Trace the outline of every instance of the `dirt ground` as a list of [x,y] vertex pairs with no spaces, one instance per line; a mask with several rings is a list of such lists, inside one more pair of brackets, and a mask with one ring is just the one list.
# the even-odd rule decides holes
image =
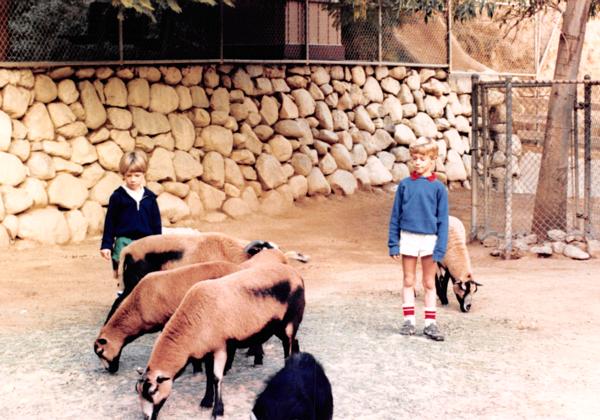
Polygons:
[[[453,295],[449,306],[439,309],[439,322],[448,337],[442,344],[418,336],[405,338],[397,333],[401,318],[401,267],[387,256],[387,223],[393,195],[380,192],[363,192],[344,199],[338,197],[307,199],[283,218],[254,217],[244,220],[197,226],[203,230],[216,230],[251,239],[269,239],[312,256],[310,264],[297,266],[306,280],[307,308],[298,336],[301,348],[314,354],[322,363],[332,383],[336,419],[467,418],[542,418],[579,419],[596,417],[600,411],[600,304],[599,260],[580,262],[558,257],[543,259],[527,256],[519,260],[505,261],[493,258],[481,245],[469,246],[477,280],[484,284],[476,295],[471,313],[460,313]],[[103,370],[91,347],[115,295],[116,281],[112,279],[109,264],[99,257],[97,238],[75,245],[0,252],[0,417],[7,419],[139,419],[141,414],[134,389],[137,366],[145,366],[155,335],[144,336],[123,350],[120,372],[112,375]],[[225,419],[247,419],[254,399],[266,379],[283,365],[281,345],[273,338],[266,345],[265,365],[256,368],[240,352],[224,382]],[[198,403],[204,391],[204,374],[193,375],[189,369],[175,383],[173,393],[160,414],[163,419],[210,418],[210,412],[199,408]],[[468,193],[452,192],[451,213],[469,221]],[[422,293],[418,299],[418,327],[422,323]]]

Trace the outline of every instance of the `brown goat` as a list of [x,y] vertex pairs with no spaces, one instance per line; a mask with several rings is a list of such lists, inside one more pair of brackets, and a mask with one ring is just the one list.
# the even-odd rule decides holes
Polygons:
[[191,235],[187,234],[175,234],[153,235],[136,240],[123,249],[120,260],[121,284],[123,291],[114,302],[109,312],[105,322],[107,322],[120,304],[125,299],[144,276],[149,273],[197,263],[215,261],[226,261],[239,264],[247,260],[252,254],[247,248],[254,243],[260,243],[256,247],[272,248],[277,246],[269,242],[261,241],[252,242],[232,237],[221,233],[208,232]]
[[[139,394],[143,412],[146,418],[155,418],[170,394],[174,378],[190,358],[201,358],[212,355],[213,366],[212,370],[207,366],[207,373],[213,380],[212,395],[207,392],[200,405],[209,408],[214,403],[212,417],[223,415],[223,405],[221,393],[221,383],[227,358],[228,343],[232,342],[245,344],[262,343],[274,334],[282,340],[285,357],[300,350],[295,337],[304,312],[304,283],[301,277],[291,266],[277,262],[268,262],[225,276],[218,280],[207,280],[192,286],[156,341],[146,369],[136,388]],[[274,250],[265,250],[258,254],[266,257],[273,254]]]

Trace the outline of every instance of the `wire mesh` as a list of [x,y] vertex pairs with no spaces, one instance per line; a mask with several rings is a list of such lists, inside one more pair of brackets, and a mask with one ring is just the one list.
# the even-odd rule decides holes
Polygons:
[[426,21],[422,13],[402,14],[397,20],[397,12],[390,7],[384,8],[382,10],[382,49],[383,61],[414,63],[423,63],[442,64],[447,63],[448,52],[447,43],[447,22],[441,15],[435,15]]
[[83,2],[76,0],[2,0],[0,4],[0,62],[37,61],[86,61],[115,60],[119,59],[118,42],[118,26],[116,10],[109,3],[93,2]]
[[425,66],[447,66],[447,28],[443,16],[435,15],[426,24],[421,14],[401,16],[385,1],[381,9],[378,2],[370,2],[365,16],[357,17],[354,3],[350,1],[320,0],[275,0],[269,1],[237,0],[234,8],[220,4],[214,7],[192,2],[181,2],[183,12],[178,14],[169,9],[156,8],[153,19],[128,9],[122,11],[123,22],[119,21],[119,9],[112,7],[110,0],[1,0],[0,5],[0,63],[49,63],[176,60],[194,60],[331,61],[407,63]]
[[[536,29],[535,18],[526,19],[515,25],[509,23],[502,24],[502,17],[506,11],[504,8],[513,6],[499,6],[492,19],[484,14],[475,19],[461,22],[454,22],[452,26],[452,69],[462,71],[474,71],[478,72],[490,69],[499,73],[526,74],[536,74],[536,37],[538,33]],[[538,37],[538,42],[542,41],[547,42],[546,35],[542,39]],[[519,44],[519,48],[514,47]]]
[[[577,91],[570,136],[568,150],[565,157],[567,170],[564,202],[546,212],[544,217],[536,217],[536,203],[543,152],[548,109],[552,87],[543,85],[532,87],[515,84],[512,90],[510,110],[506,105],[506,88],[481,84],[480,101],[481,123],[480,127],[476,177],[473,181],[477,183],[477,223],[480,239],[492,236],[499,238],[504,245],[513,244],[518,248],[524,243],[523,239],[538,242],[550,241],[557,236],[548,232],[560,228],[565,234],[584,235],[589,238],[597,238],[600,231],[600,145],[600,102],[594,94],[599,94],[600,86],[591,85],[591,120],[586,122],[583,83],[569,84]],[[586,127],[590,133],[589,172],[585,172],[586,162]],[[512,144],[508,150],[507,120],[511,120]],[[512,185],[509,191],[505,190],[507,173],[512,174]],[[511,241],[506,238],[506,223],[510,223]],[[589,190],[589,200],[586,195],[586,185]]]

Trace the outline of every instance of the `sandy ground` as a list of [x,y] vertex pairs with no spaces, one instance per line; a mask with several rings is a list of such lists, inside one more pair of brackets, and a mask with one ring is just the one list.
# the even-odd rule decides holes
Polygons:
[[[440,344],[418,336],[405,338],[397,333],[401,321],[400,266],[387,256],[386,240],[391,194],[380,192],[362,193],[343,199],[336,197],[305,200],[286,216],[277,219],[257,216],[245,220],[198,226],[204,230],[217,230],[251,239],[269,239],[312,256],[310,264],[297,266],[306,280],[307,308],[299,333],[301,348],[314,354],[322,363],[334,387],[335,419],[467,418],[544,418],[577,419],[596,417],[600,411],[600,304],[599,260],[579,262],[560,257],[540,260],[531,256],[507,262],[490,257],[483,246],[469,246],[477,279],[483,284],[475,298],[471,314],[461,314],[453,295],[448,306],[440,309],[438,318],[448,340]],[[116,281],[112,279],[109,264],[99,257],[97,239],[74,245],[3,252],[0,256],[0,417],[7,419],[141,419],[134,387],[137,366],[145,366],[155,335],[144,336],[124,349],[119,373],[112,375],[103,370],[91,347],[115,294]],[[264,381],[283,365],[281,345],[273,338],[266,345],[265,366],[255,367],[240,352],[224,384],[225,419],[245,419]],[[161,413],[161,419],[210,418],[209,411],[199,409],[198,403],[204,391],[204,374],[193,375],[189,370],[175,382],[174,391]],[[468,194],[454,191],[451,195],[451,212],[468,222]],[[418,300],[418,327],[422,321],[421,295]]]

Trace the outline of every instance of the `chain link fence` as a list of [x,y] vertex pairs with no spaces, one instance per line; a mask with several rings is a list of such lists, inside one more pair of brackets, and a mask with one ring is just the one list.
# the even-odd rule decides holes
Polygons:
[[569,138],[566,195],[565,201],[545,213],[546,217],[535,218],[536,198],[541,165],[548,108],[553,82],[515,81],[509,84],[502,82],[479,82],[473,98],[478,113],[473,119],[474,176],[473,181],[473,235],[484,241],[488,237],[500,239],[501,248],[509,252],[514,247],[518,248],[520,241],[541,243],[551,237],[547,232],[560,227],[568,234],[579,235],[588,239],[598,239],[600,235],[600,102],[600,81],[576,82],[562,82],[576,87],[576,100],[573,106],[572,125]]
[[112,6],[110,0],[1,0],[0,5],[0,65],[11,65],[148,62],[207,61],[344,62],[395,64],[434,67],[448,67],[447,26],[445,18],[438,16],[426,23],[420,14],[401,16],[387,2],[371,3],[364,18],[357,18],[352,2],[329,0],[275,0],[269,1],[237,0],[234,8],[220,4],[213,7],[191,2],[182,2],[183,12],[179,15],[169,9],[156,9],[153,20],[128,9],[120,10]]

